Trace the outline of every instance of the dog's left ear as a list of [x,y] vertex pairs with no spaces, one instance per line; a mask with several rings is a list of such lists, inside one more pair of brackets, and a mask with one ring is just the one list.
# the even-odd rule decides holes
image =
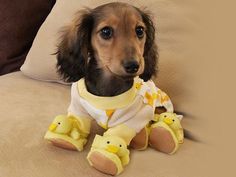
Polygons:
[[143,74],[140,75],[140,79],[141,78],[145,81],[149,80],[153,76],[157,73],[157,67],[158,57],[157,46],[155,42],[155,28],[150,16],[147,12],[142,11],[138,9],[138,10],[142,17],[142,19],[146,26],[146,40],[145,44],[144,53],[145,66]]

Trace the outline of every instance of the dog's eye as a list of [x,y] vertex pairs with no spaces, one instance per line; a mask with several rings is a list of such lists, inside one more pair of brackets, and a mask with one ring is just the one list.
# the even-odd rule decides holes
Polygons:
[[135,27],[137,28],[135,29],[137,37],[141,39],[142,38],[144,37],[144,27],[140,26],[137,26],[139,27]]
[[110,27],[106,27],[102,28],[100,32],[100,36],[104,39],[107,40],[111,38],[113,34],[113,29]]

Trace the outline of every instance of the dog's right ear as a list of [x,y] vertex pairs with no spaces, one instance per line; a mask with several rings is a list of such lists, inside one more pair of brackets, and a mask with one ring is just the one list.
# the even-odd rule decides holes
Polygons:
[[75,18],[70,26],[65,27],[62,31],[61,39],[59,43],[58,49],[56,53],[57,55],[57,68],[59,73],[63,78],[65,81],[69,82],[73,82],[77,81],[83,77],[85,76],[88,58],[88,53],[92,52],[91,43],[91,34],[93,26],[93,18],[89,9],[85,9],[87,10],[80,11],[76,14],[76,18]]

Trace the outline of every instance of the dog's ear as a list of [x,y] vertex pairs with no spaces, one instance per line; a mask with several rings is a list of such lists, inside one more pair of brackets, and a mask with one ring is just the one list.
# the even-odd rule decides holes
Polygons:
[[142,17],[143,22],[145,23],[146,29],[146,40],[145,44],[144,53],[145,66],[144,71],[140,76],[144,81],[147,81],[148,80],[157,73],[157,67],[158,57],[157,46],[155,42],[155,28],[150,16],[148,13],[140,10],[139,11]]
[[90,52],[91,48],[91,33],[93,26],[93,18],[89,9],[85,9],[87,10],[79,11],[76,15],[76,17],[70,26],[68,26],[63,29],[57,52],[57,68],[60,75],[62,75],[63,79],[68,82],[72,82],[76,81],[85,76],[86,68],[88,57],[88,53]]

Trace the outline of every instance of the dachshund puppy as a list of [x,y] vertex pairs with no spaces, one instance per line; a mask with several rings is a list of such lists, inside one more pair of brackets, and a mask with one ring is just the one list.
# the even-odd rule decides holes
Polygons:
[[[45,136],[45,137],[55,145],[63,148],[77,150],[82,150],[87,140],[90,130],[91,120],[94,119],[102,127],[107,131],[102,136],[96,135],[90,151],[87,158],[91,166],[104,173],[113,175],[117,175],[123,171],[123,167],[129,163],[129,153],[128,146],[140,150],[146,149],[148,145],[159,151],[170,154],[174,153],[179,147],[179,141],[170,125],[175,121],[170,118],[179,116],[173,115],[173,106],[169,98],[164,92],[157,88],[151,78],[157,71],[157,62],[158,58],[157,47],[155,43],[155,29],[152,20],[148,14],[135,7],[128,4],[115,2],[103,5],[96,8],[79,11],[71,25],[64,29],[58,48],[57,55],[57,64],[58,70],[65,80],[69,82],[73,82],[71,90],[71,103],[68,109],[68,114],[57,116],[54,120]],[[159,107],[164,107],[168,113],[162,116],[164,118],[159,121],[159,115],[155,114],[155,109]],[[182,131],[180,124],[174,130]]]
[[76,17],[71,26],[64,30],[57,54],[58,64],[58,69],[66,81],[73,82],[85,77],[85,83],[88,90],[90,93],[100,96],[113,96],[118,95],[128,90],[132,86],[134,77],[139,76],[145,81],[149,80],[156,72],[157,58],[158,60],[157,47],[155,43],[155,29],[149,15],[136,8],[126,4],[120,3],[111,3],[100,6],[92,10],[89,9],[79,12]]

